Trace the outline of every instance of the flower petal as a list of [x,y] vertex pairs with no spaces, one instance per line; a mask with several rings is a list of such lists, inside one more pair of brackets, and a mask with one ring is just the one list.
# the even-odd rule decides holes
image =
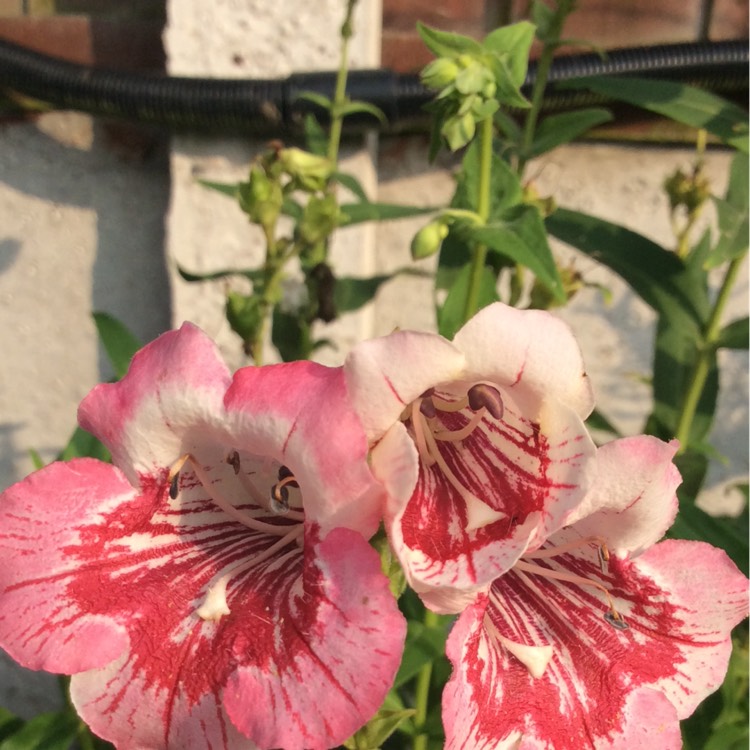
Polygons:
[[464,356],[448,341],[438,335],[409,331],[398,331],[387,336],[363,342],[355,347],[347,356],[344,366],[347,384],[354,407],[362,422],[369,442],[375,441],[397,420],[405,407],[431,387],[461,379],[465,364]]
[[215,423],[222,410],[222,400],[230,379],[229,373],[212,341],[196,326],[186,322],[179,330],[165,333],[135,354],[125,378],[116,383],[98,385],[88,394],[79,407],[78,416],[81,426],[99,438],[111,451],[114,462],[134,485],[139,474],[152,474],[163,466],[176,460],[181,454],[181,445],[185,432]]
[[643,435],[610,442],[598,449],[595,462],[596,476],[584,501],[567,521],[581,537],[596,536],[604,538],[610,550],[622,555],[628,553],[635,556],[661,539],[674,521],[678,507],[676,489],[682,479],[672,460],[678,446],[676,441],[667,443],[650,436]]
[[286,750],[321,749],[339,745],[368,720],[379,708],[392,683],[399,666],[406,628],[380,568],[378,556],[357,533],[337,528],[308,556],[308,567],[303,578],[304,588],[290,591],[290,607],[275,636],[265,641],[269,662],[240,666],[230,680],[224,700],[231,719],[262,748],[282,747]]
[[520,310],[496,302],[477,313],[454,337],[453,343],[466,357],[466,379],[485,380],[508,389],[524,414],[534,420],[542,399],[552,399],[568,405],[584,420],[591,412],[594,404],[590,383],[585,372],[581,353],[573,334],[564,322],[545,311]]
[[[106,612],[91,612],[85,599],[70,596],[69,589],[79,572],[80,560],[73,550],[86,543],[87,527],[118,507],[135,517],[147,517],[152,509],[149,499],[139,497],[117,468],[89,459],[78,459],[66,464],[54,463],[33,474],[4,492],[0,498],[0,615],[0,645],[25,667],[69,674],[103,665],[114,659],[128,647],[126,626]],[[97,585],[96,574],[91,574],[92,589]]]
[[[430,467],[422,466],[416,488],[409,503],[386,521],[391,541],[411,584],[422,596],[428,606],[442,612],[459,611],[473,595],[511,567],[529,546],[538,547],[549,534],[560,526],[588,489],[588,468],[595,449],[580,419],[567,407],[550,402],[543,406],[539,424],[530,423],[507,398],[502,421],[484,421],[462,441],[441,443],[439,449],[448,470],[467,491],[460,493],[446,471],[437,463]],[[467,492],[494,511],[485,524],[477,527],[470,522]],[[456,412],[442,416],[446,428],[458,430],[465,418]]]
[[[702,543],[663,542],[633,562],[612,557],[608,574],[601,571],[595,550],[583,547],[537,563],[549,573],[543,576],[518,567],[495,582],[490,592],[464,613],[449,639],[448,654],[456,669],[444,697],[447,747],[512,747],[515,740],[519,747],[577,750],[584,748],[653,748],[657,736],[659,748],[680,748],[678,719],[686,716],[722,681],[731,645],[729,631],[747,612],[746,581],[722,552]],[[534,647],[552,646],[553,656],[541,677],[533,677],[529,669],[504,643],[504,639]],[[603,616],[609,605],[605,595],[585,581],[605,585],[629,628],[614,628]],[[551,577],[555,572],[575,576],[581,583]]]
[[247,451],[272,457],[289,468],[302,488],[306,517],[321,525],[324,533],[335,527],[353,528],[369,538],[376,530],[382,517],[385,494],[382,487],[376,482],[367,465],[367,442],[359,420],[349,404],[342,369],[323,366],[312,362],[294,362],[260,368],[248,367],[237,371],[225,399],[232,439]]

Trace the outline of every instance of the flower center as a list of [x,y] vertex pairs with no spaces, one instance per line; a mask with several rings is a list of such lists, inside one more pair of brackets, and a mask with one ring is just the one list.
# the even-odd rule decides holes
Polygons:
[[224,460],[231,468],[244,494],[249,495],[255,508],[241,509],[235,506],[224,493],[225,478],[213,478],[205,466],[190,453],[184,454],[169,468],[169,497],[174,500],[179,496],[181,475],[185,466],[189,465],[190,470],[214,504],[235,521],[257,533],[277,539],[261,552],[225,570],[209,584],[205,599],[195,612],[204,620],[217,620],[231,612],[227,603],[227,588],[233,578],[275,555],[289,545],[295,544],[295,548],[303,546],[304,516],[303,510],[293,510],[290,506],[290,488],[299,488],[298,482],[287,466],[281,466],[278,471],[278,481],[272,485],[268,494],[261,492],[250,477],[254,472],[244,471],[238,450],[231,450]]
[[622,616],[615,607],[612,597],[607,588],[601,583],[585,577],[545,567],[529,561],[536,560],[550,559],[567,552],[593,544],[597,546],[599,560],[602,573],[606,573],[610,556],[606,543],[601,537],[588,537],[572,541],[556,546],[545,547],[529,553],[525,553],[513,568],[526,585],[534,588],[539,595],[539,590],[526,574],[539,576],[554,580],[562,581],[586,587],[592,587],[603,593],[608,603],[608,610],[603,615],[605,620],[616,629],[624,630],[629,627]]
[[[602,573],[606,573],[610,555],[605,541],[600,537],[588,537],[555,546],[546,547],[525,554],[514,566],[512,570],[523,584],[541,601],[550,601],[535,582],[532,577],[540,577],[586,587],[592,587],[603,593],[607,601],[608,609],[603,614],[604,620],[617,630],[626,630],[629,626],[615,606],[612,596],[603,584],[592,579],[566,572],[545,567],[532,561],[550,559],[573,550],[590,545],[596,545]],[[549,644],[539,644],[529,645],[515,641],[502,635],[489,615],[485,614],[484,623],[486,631],[503,647],[519,660],[529,671],[532,677],[537,678],[542,676],[553,655],[553,646]],[[510,624],[516,620],[507,609],[502,598],[495,590],[490,589],[490,599],[495,609]],[[532,640],[537,637],[532,634],[528,634]]]
[[[412,435],[424,468],[436,467],[464,501],[467,509],[467,530],[475,530],[508,515],[492,508],[468,488],[456,475],[442,455],[440,445],[445,443],[460,444],[476,430],[487,416],[499,421],[504,417],[504,406],[501,392],[494,386],[487,383],[477,383],[470,387],[465,396],[452,399],[446,398],[431,388],[405,408],[401,416],[401,422],[410,422]],[[468,421],[462,428],[452,430],[445,428],[440,419],[441,414],[457,413],[466,410],[471,414]]]

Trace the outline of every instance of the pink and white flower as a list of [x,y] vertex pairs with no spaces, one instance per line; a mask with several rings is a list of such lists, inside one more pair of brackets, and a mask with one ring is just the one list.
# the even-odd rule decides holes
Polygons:
[[731,649],[730,629],[747,616],[747,581],[723,551],[701,542],[667,540],[654,545],[672,523],[677,509],[675,489],[681,479],[671,460],[677,447],[646,436],[615,441],[598,450],[596,482],[566,528],[552,535],[541,547],[528,552],[463,612],[451,633],[446,649],[455,669],[442,697],[447,749],[582,750],[673,750],[682,747],[678,720],[689,716],[701,701],[722,683]]
[[79,408],[80,423],[109,446],[115,466],[88,459],[50,465],[0,495],[0,646],[26,667],[70,674],[72,700],[93,731],[122,748],[154,749],[194,747],[316,749],[339,745],[377,711],[398,668],[405,630],[374,551],[365,540],[377,527],[383,495],[366,465],[367,441],[347,402],[343,372],[306,362],[240,370],[232,380],[210,340],[188,323],[140,350],[122,382],[95,387]]
[[[353,402],[373,446],[372,470],[390,488],[386,519],[389,538],[410,583],[430,608],[440,612],[457,612],[513,565],[527,549],[539,546],[582,501],[588,489],[595,447],[583,423],[593,408],[593,399],[578,346],[570,330],[554,316],[542,311],[520,311],[498,303],[482,310],[457,333],[452,343],[437,335],[404,331],[357,345],[343,365]],[[398,483],[389,478],[395,466],[399,467]]]

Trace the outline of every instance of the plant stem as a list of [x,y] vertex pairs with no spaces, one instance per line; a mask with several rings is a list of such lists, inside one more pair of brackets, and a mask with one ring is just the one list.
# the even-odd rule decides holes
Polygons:
[[527,113],[524,124],[521,146],[519,152],[517,168],[518,176],[522,179],[523,173],[534,138],[536,127],[541,110],[547,81],[554,54],[558,46],[566,18],[573,10],[574,0],[560,0],[559,4],[553,15],[537,66],[531,101],[531,106]]
[[[483,222],[488,221],[490,210],[490,193],[493,138],[493,118],[487,118],[480,122],[480,164],[477,212]],[[479,244],[473,248],[472,264],[463,317],[463,322],[467,321],[478,309],[481,284],[487,253],[487,245]]]
[[[422,667],[417,677],[415,696],[415,708],[414,723],[418,733],[414,738],[413,750],[427,750],[429,736],[424,730],[427,718],[429,705],[429,693],[432,675],[433,664],[431,660]],[[439,623],[438,615],[425,608],[424,623],[427,628],[435,627]]]
[[348,0],[346,16],[341,28],[341,48],[339,66],[337,73],[336,84],[331,109],[331,121],[327,153],[327,157],[332,164],[336,165],[338,161],[338,156],[344,118],[341,113],[341,109],[346,100],[346,86],[348,74],[348,62],[349,42],[353,34],[352,23],[353,13],[357,0]]
[[684,399],[676,431],[676,437],[680,444],[679,453],[683,453],[688,449],[691,428],[704,387],[709,373],[713,349],[719,337],[721,328],[721,318],[732,288],[737,278],[744,256],[732,260],[729,265],[712,311],[705,328],[703,337],[698,350],[697,358]]

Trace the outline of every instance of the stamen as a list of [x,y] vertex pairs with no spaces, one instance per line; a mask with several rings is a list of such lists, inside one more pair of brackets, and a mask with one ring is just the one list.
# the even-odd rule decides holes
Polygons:
[[445,412],[456,412],[468,407],[468,400],[465,396],[454,401],[447,400],[434,394],[431,398],[436,409]]
[[497,421],[502,420],[504,413],[504,405],[502,396],[499,390],[493,386],[486,383],[480,383],[471,387],[467,394],[469,407],[474,411],[478,411],[483,408],[487,410]]
[[240,457],[238,451],[234,450],[230,452],[225,460],[227,464],[228,464],[233,468],[235,475],[239,475],[241,467]]
[[286,469],[287,474],[281,481],[273,485],[271,489],[270,504],[271,510],[275,513],[283,515],[289,512],[289,492],[288,487],[300,487],[295,478],[287,468],[282,466],[279,472],[280,479],[282,474],[282,469]]
[[619,629],[626,629],[627,625],[622,617],[615,607],[614,602],[609,592],[605,586],[597,582],[578,576],[560,571],[554,570],[519,560],[514,567],[515,569],[555,580],[563,581],[583,586],[587,586],[595,588],[601,591],[606,597],[610,611],[605,614],[605,619],[611,624]]
[[[565,552],[589,545],[594,544],[598,546],[600,560],[609,561],[609,555],[605,541],[602,537],[590,536],[555,546],[524,553],[524,558],[535,559],[541,559],[552,558]],[[606,557],[602,556],[606,551]]]
[[287,534],[290,525],[284,524],[270,524],[255,519],[241,511],[218,493],[217,486],[211,479],[202,467],[189,453],[186,460],[189,459],[196,477],[208,494],[212,501],[232,519],[253,530],[278,536]]
[[420,399],[420,412],[424,417],[428,419],[432,419],[436,417],[436,409],[431,397],[427,396]]
[[473,415],[469,422],[462,428],[453,431],[447,430],[435,431],[433,434],[437,440],[454,442],[458,442],[467,438],[480,424],[485,414],[485,410],[482,409]]
[[426,438],[426,434],[429,430],[425,431],[424,426],[424,421],[420,413],[419,401],[414,401],[411,405],[411,415],[412,427],[414,431],[414,440],[422,463],[425,468],[432,466],[435,462],[436,458],[432,456],[427,445]]
[[613,610],[613,611],[604,613],[603,617],[608,623],[618,630],[625,630],[629,628],[629,626],[622,617],[617,611]]
[[190,454],[184,454],[169,468],[168,477],[170,483],[169,490],[169,496],[172,500],[176,499],[179,493],[179,484],[180,472],[184,465],[190,457]]

